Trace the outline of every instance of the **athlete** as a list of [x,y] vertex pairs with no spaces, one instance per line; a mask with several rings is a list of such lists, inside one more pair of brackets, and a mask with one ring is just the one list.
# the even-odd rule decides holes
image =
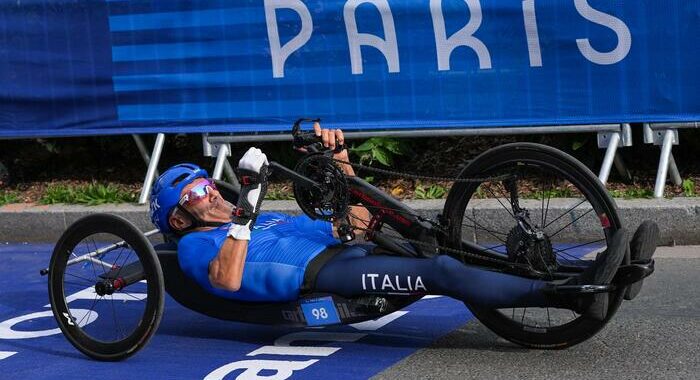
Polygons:
[[[305,215],[294,216],[278,213],[261,213],[261,203],[266,191],[267,156],[256,148],[250,148],[239,161],[238,170],[242,185],[236,206],[224,200],[206,171],[193,164],[180,164],[169,169],[158,178],[152,191],[150,208],[152,221],[163,233],[178,236],[178,258],[182,271],[210,293],[227,298],[245,301],[278,302],[297,300],[301,292],[306,268],[325,251],[340,244],[336,226],[329,222],[312,219]],[[370,293],[445,294],[468,303],[494,307],[548,306],[569,308],[603,320],[607,311],[607,295],[575,299],[549,295],[541,290],[553,284],[544,281],[532,280],[466,265],[444,254],[431,258],[411,258],[372,254],[373,244],[357,244],[344,246],[320,266],[312,290],[352,297]],[[568,280],[568,284],[606,284],[611,282],[628,246],[627,232],[622,228],[613,237],[609,246],[590,267],[577,277]],[[649,259],[656,246],[642,243],[641,237],[656,233],[654,224],[644,225],[635,233],[633,259]],[[314,131],[331,150],[345,141],[341,130],[323,129],[315,122]],[[359,217],[351,222],[362,228],[361,220],[370,220],[367,209],[355,206],[351,211]],[[333,157],[349,163],[347,149]],[[341,169],[349,176],[355,176],[352,166],[342,165]]]

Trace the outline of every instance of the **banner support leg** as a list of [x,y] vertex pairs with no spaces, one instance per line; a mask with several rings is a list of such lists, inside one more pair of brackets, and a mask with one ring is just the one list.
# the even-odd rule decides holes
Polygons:
[[620,142],[620,132],[615,132],[610,134],[610,139],[606,151],[599,175],[599,179],[604,186],[606,185],[608,180],[609,176],[613,163],[616,152]]
[[[147,167],[150,163],[150,156],[140,135],[135,134],[131,134],[143,159]],[[157,177],[158,176],[160,175],[157,169],[155,173]]]
[[671,181],[677,186],[681,186],[683,181],[681,177],[672,152],[671,152],[669,156],[669,172],[671,177]]
[[217,180],[221,180],[224,167],[227,160],[227,156],[229,155],[229,149],[230,149],[228,144],[222,144],[218,146],[215,167],[211,177]]
[[675,130],[671,129],[668,129],[663,132],[663,139],[661,152],[654,193],[654,198],[661,198],[663,197],[669,166],[669,162],[671,154],[671,150],[673,143]]
[[627,166],[622,158],[619,153],[616,153],[615,157],[614,158],[614,164],[619,174],[623,177],[625,181],[630,182],[632,181],[632,177],[631,173],[627,167]]
[[145,204],[147,201],[150,194],[151,187],[156,175],[157,168],[160,158],[165,139],[165,134],[161,133],[158,133],[156,139],[153,150],[148,167],[146,175],[142,189],[139,199],[139,204]]
[[229,181],[229,182],[235,189],[235,190],[240,192],[240,188],[241,186],[229,161],[228,160],[224,160],[224,174],[228,177]]

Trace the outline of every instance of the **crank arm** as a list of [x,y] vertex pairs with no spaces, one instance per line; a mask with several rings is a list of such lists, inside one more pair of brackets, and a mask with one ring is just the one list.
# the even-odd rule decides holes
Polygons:
[[321,186],[316,182],[304,176],[299,174],[292,170],[274,161],[269,163],[269,166],[275,168],[281,176],[291,180],[296,183],[302,186],[321,192],[323,191]]
[[612,292],[617,288],[614,284],[602,285],[587,285],[554,285],[546,286],[542,288],[542,292],[549,294],[567,294],[571,295],[580,294],[590,294]]
[[649,260],[647,261],[634,261],[630,264],[619,267],[612,282],[620,286],[626,286],[637,282],[651,275],[654,271],[654,260]]

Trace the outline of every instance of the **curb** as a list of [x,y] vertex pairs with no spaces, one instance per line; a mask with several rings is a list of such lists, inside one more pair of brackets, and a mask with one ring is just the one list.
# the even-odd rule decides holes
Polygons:
[[[80,218],[93,213],[112,213],[120,215],[132,221],[141,230],[146,231],[154,229],[147,215],[147,206],[128,204],[94,206],[60,205],[13,204],[0,207],[0,242],[55,242],[69,225]],[[619,214],[625,227],[632,233],[643,220],[650,219],[657,222],[661,230],[661,244],[666,245],[700,245],[700,197],[693,198],[616,200]],[[479,221],[485,227],[494,228],[501,231],[507,231],[509,219],[505,210],[494,200],[475,200],[470,204],[469,211],[474,219]],[[442,211],[444,199],[436,200],[413,200],[404,202],[422,215],[433,217]],[[302,213],[295,201],[265,201],[263,210],[281,212],[296,215]],[[592,224],[579,226],[570,238],[585,238],[587,232],[596,230],[600,226]],[[572,200],[554,199],[550,203],[550,212],[556,213],[556,210],[567,210]],[[538,205],[529,206],[538,209]]]

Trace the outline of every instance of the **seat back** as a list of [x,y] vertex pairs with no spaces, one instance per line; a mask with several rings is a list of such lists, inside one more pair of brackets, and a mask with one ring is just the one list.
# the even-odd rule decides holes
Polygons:
[[233,300],[216,296],[208,292],[187,276],[180,268],[177,256],[176,246],[172,243],[165,243],[155,247],[163,272],[166,292],[184,307],[208,316],[224,320],[261,324],[282,325],[301,327],[307,326],[306,320],[301,309],[301,304],[307,299],[332,296],[342,324],[355,323],[377,318],[400,309],[418,300],[422,296],[401,296],[385,297],[382,311],[371,306],[377,304],[375,300],[382,297],[367,296],[355,298],[347,298],[332,294],[322,293],[310,293],[295,301],[274,303],[248,302]]

